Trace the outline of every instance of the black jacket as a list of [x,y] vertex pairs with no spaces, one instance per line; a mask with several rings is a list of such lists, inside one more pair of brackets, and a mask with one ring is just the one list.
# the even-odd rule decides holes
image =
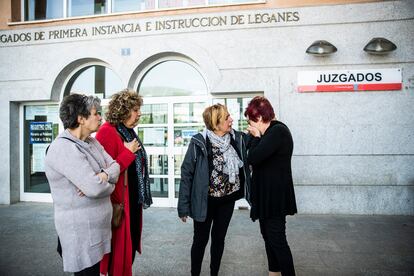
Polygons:
[[[208,195],[210,176],[208,151],[206,144],[206,132],[204,131],[193,136],[191,140],[183,162],[181,168],[181,180],[179,192],[178,206],[177,207],[179,217],[190,216],[196,221],[202,222],[205,221],[207,213]],[[250,171],[247,162],[247,156],[245,138],[244,139],[245,134],[241,132],[235,131],[233,138],[238,146],[237,150],[241,153],[241,158],[244,164],[243,169],[245,182],[244,185],[244,194],[248,202],[250,203]]]
[[259,138],[255,137],[251,139],[248,157],[248,161],[252,166],[253,173],[252,176],[252,191],[251,200],[252,202],[251,215],[252,220],[271,218],[295,214],[297,210],[294,190],[292,178],[291,163],[293,148],[293,142],[291,134],[287,126],[279,121],[272,121],[270,125],[263,135]]

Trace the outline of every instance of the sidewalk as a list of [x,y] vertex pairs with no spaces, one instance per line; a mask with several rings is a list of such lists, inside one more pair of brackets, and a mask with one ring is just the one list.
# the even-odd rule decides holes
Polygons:
[[[287,232],[296,268],[297,275],[414,275],[414,217],[408,216],[301,215],[288,217]],[[0,276],[8,276],[37,275],[41,276],[72,275],[62,272],[62,262],[56,251],[56,234],[53,222],[53,204],[39,203],[19,203],[10,206],[0,205]],[[148,275],[154,276],[165,275],[190,275],[190,250],[192,238],[192,221],[185,224],[178,220],[175,208],[150,208],[144,211],[143,254],[136,257],[132,274],[141,276]],[[267,262],[263,243],[257,222],[253,223],[248,217],[248,211],[235,210],[227,235],[220,275],[251,276],[267,276]],[[209,275],[209,244],[203,265],[203,275]]]

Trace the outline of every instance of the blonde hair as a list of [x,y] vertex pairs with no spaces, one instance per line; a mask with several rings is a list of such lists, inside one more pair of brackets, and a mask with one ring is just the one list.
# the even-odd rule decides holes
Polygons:
[[226,120],[229,113],[225,105],[219,104],[215,104],[213,105],[208,107],[204,110],[203,114],[203,118],[205,125],[207,129],[213,131],[217,129],[217,125],[221,122]]

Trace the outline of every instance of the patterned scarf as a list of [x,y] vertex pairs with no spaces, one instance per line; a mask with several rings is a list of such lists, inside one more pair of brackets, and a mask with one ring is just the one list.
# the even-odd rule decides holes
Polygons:
[[143,145],[134,130],[130,131],[123,123],[117,125],[117,129],[125,141],[130,142],[135,138],[139,143],[141,145],[141,149],[134,153],[136,157],[135,159],[136,169],[138,184],[138,203],[143,205],[144,209],[148,208],[153,203],[150,188],[148,166],[148,161],[146,152]]
[[213,131],[207,130],[207,135],[211,143],[216,147],[223,153],[224,163],[223,172],[229,176],[229,183],[235,183],[236,177],[239,173],[239,168],[243,167],[243,161],[239,157],[236,151],[230,143],[231,139],[230,133],[225,134],[224,136],[220,136],[216,135]]

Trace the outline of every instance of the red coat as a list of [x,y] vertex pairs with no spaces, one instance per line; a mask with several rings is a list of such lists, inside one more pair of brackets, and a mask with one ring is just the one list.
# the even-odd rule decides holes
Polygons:
[[[100,266],[101,273],[105,275],[108,271],[108,266],[110,269],[109,274],[115,276],[132,276],[132,246],[130,226],[130,220],[128,184],[124,192],[124,215],[121,224],[118,228],[112,230],[112,246],[111,253],[105,255],[102,260]],[[120,175],[114,191],[111,195],[111,202],[118,203],[122,202],[122,187],[124,182],[125,172],[130,164],[135,161],[135,154],[134,154],[124,146],[124,143],[114,126],[106,122],[100,128],[96,135],[96,139],[100,142],[109,155],[120,165]],[[141,254],[141,243],[140,241],[138,250]],[[142,208],[141,210],[141,226],[142,224]],[[109,267],[109,259],[111,261],[111,265]],[[140,230],[142,233],[142,228]]]

